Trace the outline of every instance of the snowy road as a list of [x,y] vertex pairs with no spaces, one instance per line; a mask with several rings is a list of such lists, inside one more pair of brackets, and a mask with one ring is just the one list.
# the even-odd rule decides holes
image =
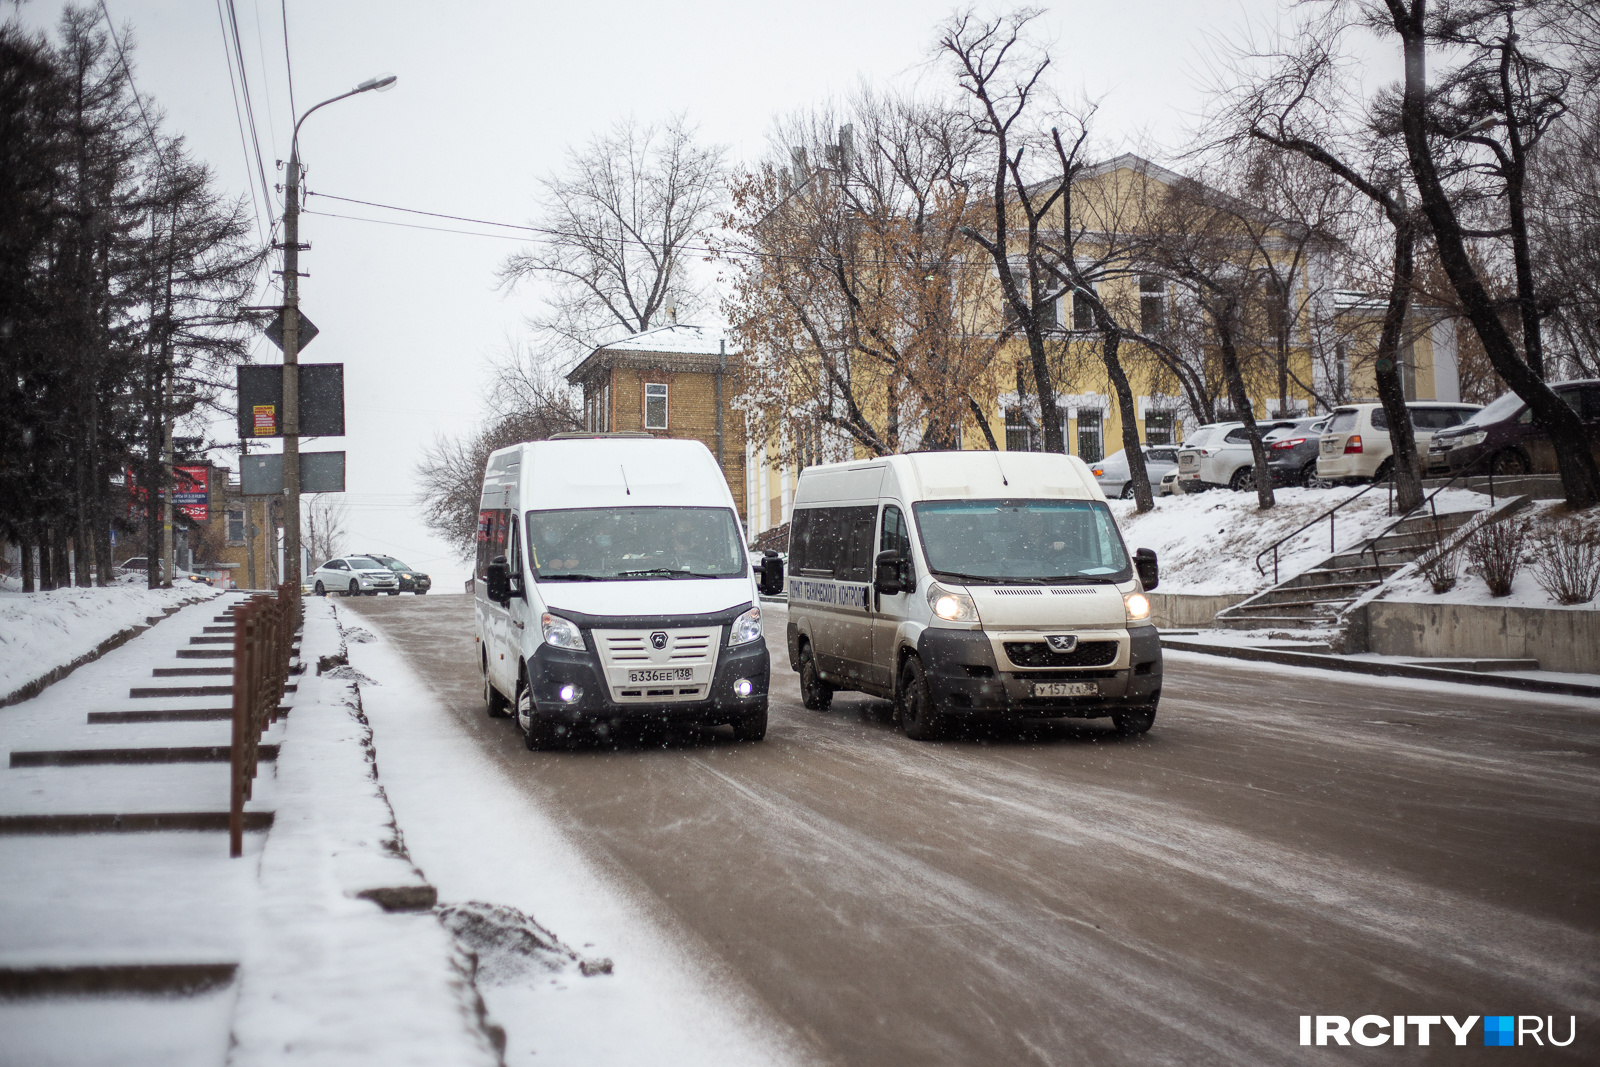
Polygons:
[[[1600,702],[1527,697],[1465,687],[1388,683],[1169,653],[1161,716],[1148,738],[1121,741],[1099,724],[1010,730],[925,745],[905,739],[882,702],[842,693],[827,714],[804,711],[781,644],[783,610],[767,613],[774,662],[772,728],[763,744],[689,737],[530,754],[509,722],[484,717],[473,658],[470,598],[429,596],[346,601],[400,648],[495,775],[503,775],[591,861],[648,898],[652,909],[692,935],[709,962],[825,1063],[1344,1063],[1356,1049],[1298,1047],[1300,1014],[1532,1014],[1578,1018],[1577,1044],[1544,1054],[1593,1063],[1600,1003]],[[1384,1062],[1420,1062],[1428,1049],[1361,1049]],[[1449,1062],[1472,1062],[1485,1051],[1477,1033]]]

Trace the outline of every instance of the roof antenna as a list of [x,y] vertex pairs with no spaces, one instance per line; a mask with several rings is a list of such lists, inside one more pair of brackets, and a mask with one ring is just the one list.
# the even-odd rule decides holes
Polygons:
[[619,464],[619,469],[621,472],[625,487],[625,495],[631,495],[631,488],[629,487],[626,475],[625,467]]
[[997,468],[1001,474],[1003,485],[1009,486],[1009,482],[1005,475],[1003,468],[1000,462],[998,450],[991,453],[994,457],[996,462]]

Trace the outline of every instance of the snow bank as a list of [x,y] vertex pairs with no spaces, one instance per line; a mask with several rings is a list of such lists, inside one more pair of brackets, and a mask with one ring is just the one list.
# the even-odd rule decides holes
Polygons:
[[[1161,571],[1161,593],[1208,595],[1255,592],[1273,584],[1270,555],[1263,562],[1267,574],[1257,573],[1255,555],[1282,537],[1360,490],[1347,488],[1327,490],[1288,488],[1275,491],[1276,506],[1265,513],[1259,510],[1255,493],[1221,490],[1157,498],[1154,511],[1138,516],[1131,501],[1110,501],[1129,549],[1148,548],[1157,553]],[[1388,499],[1386,491],[1376,488],[1335,515],[1336,549],[1341,551],[1361,543],[1397,518],[1387,512]],[[1323,520],[1279,547],[1279,578],[1286,578],[1315,566],[1330,555],[1327,520]],[[1446,490],[1436,500],[1440,513],[1487,508],[1487,496],[1464,490]]]
[[1524,549],[1522,567],[1515,576],[1510,594],[1505,597],[1493,597],[1476,567],[1464,558],[1457,586],[1442,595],[1434,593],[1425,576],[1418,574],[1394,580],[1384,599],[1394,601],[1546,609],[1566,611],[1600,611],[1600,597],[1578,605],[1560,605],[1538,583],[1536,569],[1539,552],[1535,537],[1558,523],[1570,527],[1575,524],[1581,537],[1600,543],[1600,507],[1574,514],[1570,513],[1563,501],[1541,501],[1512,520],[1529,523],[1531,535]]
[[344,650],[331,603],[308,598],[301,660],[313,666],[302,676],[275,768],[276,818],[260,858],[261,909],[242,963],[229,1064],[279,1063],[287,1054],[300,1064],[330,1063],[493,1065],[501,1062],[472,980],[473,962],[429,910],[387,913],[364,893],[427,888],[406,850],[378,776],[371,735],[355,684],[315,670],[322,657],[341,660]]
[[119,584],[102,588],[64,588],[47,592],[23,593],[0,589],[0,705],[10,703],[13,696],[36,687],[40,681],[90,655],[109,639],[180,606],[218,595],[218,590],[201,586],[155,590]]

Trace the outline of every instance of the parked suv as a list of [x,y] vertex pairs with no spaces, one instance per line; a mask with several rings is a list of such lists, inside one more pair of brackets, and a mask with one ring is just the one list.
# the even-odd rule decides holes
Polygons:
[[1264,435],[1263,442],[1268,448],[1268,465],[1275,485],[1309,485],[1316,474],[1320,435],[1326,427],[1332,416],[1324,415],[1297,419],[1289,426],[1276,429]]
[[[1532,420],[1531,412],[1517,394],[1508,391],[1458,426],[1437,433],[1430,443],[1425,464],[1430,472],[1455,474],[1476,463],[1480,472],[1491,466],[1495,474],[1550,473],[1557,471],[1554,452],[1545,431]],[[1600,378],[1554,383],[1550,387],[1579,413],[1585,424],[1591,448],[1600,463]],[[1493,457],[1486,463],[1479,463],[1486,456]]]
[[431,587],[431,577],[418,571],[394,557],[381,554],[366,554],[366,558],[374,560],[389,568],[398,578],[399,584],[398,589],[390,591],[390,595],[398,595],[402,592],[413,592],[418,595],[424,595]]
[[[1250,485],[1253,474],[1253,456],[1247,432],[1242,421],[1202,425],[1178,450],[1178,483],[1186,493],[1224,486],[1241,491]],[[1295,419],[1258,422],[1258,428],[1264,436],[1274,430],[1295,426]]]
[[[1381,404],[1368,403],[1336,407],[1320,441],[1316,470],[1318,477],[1330,482],[1347,483],[1386,479],[1392,467],[1392,445],[1386,413]],[[1429,401],[1407,403],[1419,457],[1427,457],[1430,442],[1435,432],[1457,426],[1481,409],[1479,405]]]
[[311,578],[314,594],[325,597],[329,591],[339,591],[351,596],[364,594],[374,596],[381,592],[399,592],[399,578],[383,564],[366,556],[351,556],[327,561],[314,571]]
[[[1107,498],[1132,499],[1134,491],[1126,449],[1120,449],[1099,463],[1090,465],[1091,473]],[[1145,445],[1143,449],[1148,477],[1153,491],[1158,487],[1167,473],[1175,469],[1177,464],[1177,454],[1176,445],[1153,446]]]

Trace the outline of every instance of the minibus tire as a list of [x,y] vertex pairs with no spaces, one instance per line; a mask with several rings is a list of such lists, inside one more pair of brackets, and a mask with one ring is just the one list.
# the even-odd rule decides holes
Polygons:
[[496,719],[508,717],[511,712],[508,700],[494,688],[489,680],[485,669],[483,676],[485,710],[488,717]]
[[917,658],[911,657],[905,661],[900,677],[899,698],[901,725],[907,737],[914,740],[934,740],[942,732],[943,718],[935,711],[924,668]]
[[814,654],[810,643],[806,642],[801,645],[799,653],[799,666],[800,684],[803,706],[810,710],[825,711],[829,708],[834,692],[833,687],[822,680],[816,666]]
[[1112,719],[1116,732],[1122,736],[1136,736],[1147,732],[1152,728],[1156,713],[1155,707],[1113,714]]
[[733,721],[732,725],[735,740],[742,742],[757,742],[763,740],[767,731],[768,719],[767,709],[763,707],[758,711],[747,714]]
[[525,684],[519,685],[515,718],[526,748],[532,752],[554,747],[557,740],[555,725],[538,718],[534,713],[530,688]]

